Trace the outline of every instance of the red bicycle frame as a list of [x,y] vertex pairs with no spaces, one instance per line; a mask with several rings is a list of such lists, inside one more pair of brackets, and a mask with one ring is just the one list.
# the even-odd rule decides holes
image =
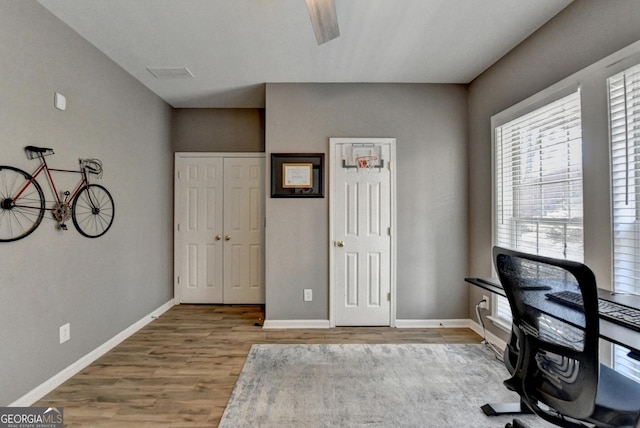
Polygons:
[[[40,175],[43,170],[45,171],[50,185],[57,203],[59,204],[66,203],[74,198],[78,194],[81,189],[89,184],[89,178],[86,169],[81,167],[80,171],[63,169],[49,168],[43,154],[37,154],[41,161],[41,165],[36,170],[31,177],[23,187],[13,198],[13,200],[17,200],[33,181]],[[64,202],[59,194],[50,171],[73,173],[80,173],[82,176],[72,193],[66,192]],[[46,210],[52,211],[55,208],[49,208],[45,207]],[[38,208],[36,207],[20,206],[27,208]],[[79,163],[83,163],[81,159]]]

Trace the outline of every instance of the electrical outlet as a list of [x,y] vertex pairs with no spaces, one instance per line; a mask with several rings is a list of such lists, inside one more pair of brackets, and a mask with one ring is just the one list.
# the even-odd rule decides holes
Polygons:
[[490,308],[490,299],[488,296],[484,295],[483,294],[482,300],[483,298],[484,302],[481,302],[479,307],[483,309],[485,309],[489,310]]
[[303,301],[308,302],[312,301],[313,296],[312,295],[312,289],[304,289],[303,300]]
[[70,340],[70,323],[67,323],[59,327],[59,336],[60,344],[61,344],[69,340]]

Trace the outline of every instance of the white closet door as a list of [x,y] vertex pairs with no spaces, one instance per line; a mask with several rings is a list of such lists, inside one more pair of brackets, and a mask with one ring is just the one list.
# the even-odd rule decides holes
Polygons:
[[264,304],[264,158],[212,156],[197,154],[191,155],[176,155],[175,205],[176,229],[175,247],[176,299],[180,303]]
[[264,158],[225,158],[224,163],[225,176],[224,181],[224,234],[224,303],[251,304],[264,303],[264,172]]
[[176,215],[177,219],[176,242],[176,261],[177,289],[180,303],[223,303],[223,241],[221,237],[223,233],[223,158],[197,158],[176,158]]

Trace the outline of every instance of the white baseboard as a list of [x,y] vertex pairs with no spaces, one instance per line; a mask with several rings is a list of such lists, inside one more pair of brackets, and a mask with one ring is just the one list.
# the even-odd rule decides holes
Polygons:
[[433,320],[421,319],[398,319],[396,322],[396,328],[469,328],[470,319],[443,319],[439,320],[437,319]]
[[32,390],[8,405],[12,407],[27,407],[38,401],[43,397],[109,351],[136,332],[175,305],[174,300],[172,299],[124,330],[100,346],[79,359],[78,360]]
[[[496,346],[500,350],[504,351],[507,345],[505,341],[500,338],[489,331],[486,331],[485,335],[485,339],[489,342]],[[469,328],[471,329],[479,335],[483,336],[482,326],[474,321],[469,319]]]
[[[396,320],[396,328],[469,328],[482,337],[483,333],[481,325],[470,319],[456,319],[434,320],[411,320],[406,319],[402,320]],[[487,330],[485,334],[485,339],[501,350],[506,348],[506,342],[499,337]]]
[[[470,319],[454,319],[432,320],[412,320],[404,319],[402,320],[396,320],[395,328],[470,328]],[[318,329],[331,328],[330,320],[265,320],[263,328],[268,329]]]
[[329,320],[265,320],[263,326],[264,329],[323,329],[330,328],[330,324]]

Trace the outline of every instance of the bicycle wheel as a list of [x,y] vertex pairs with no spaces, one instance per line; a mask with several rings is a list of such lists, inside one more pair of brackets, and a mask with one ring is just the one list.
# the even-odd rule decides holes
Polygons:
[[9,166],[0,166],[0,242],[8,242],[18,240],[31,234],[39,225],[43,218],[45,210],[45,203],[44,194],[38,182],[32,179],[31,175],[20,169]]
[[77,230],[84,236],[90,238],[96,238],[102,236],[108,231],[112,224],[114,219],[115,209],[113,199],[108,190],[101,185],[91,184],[81,189],[74,199],[72,206],[72,220]]

